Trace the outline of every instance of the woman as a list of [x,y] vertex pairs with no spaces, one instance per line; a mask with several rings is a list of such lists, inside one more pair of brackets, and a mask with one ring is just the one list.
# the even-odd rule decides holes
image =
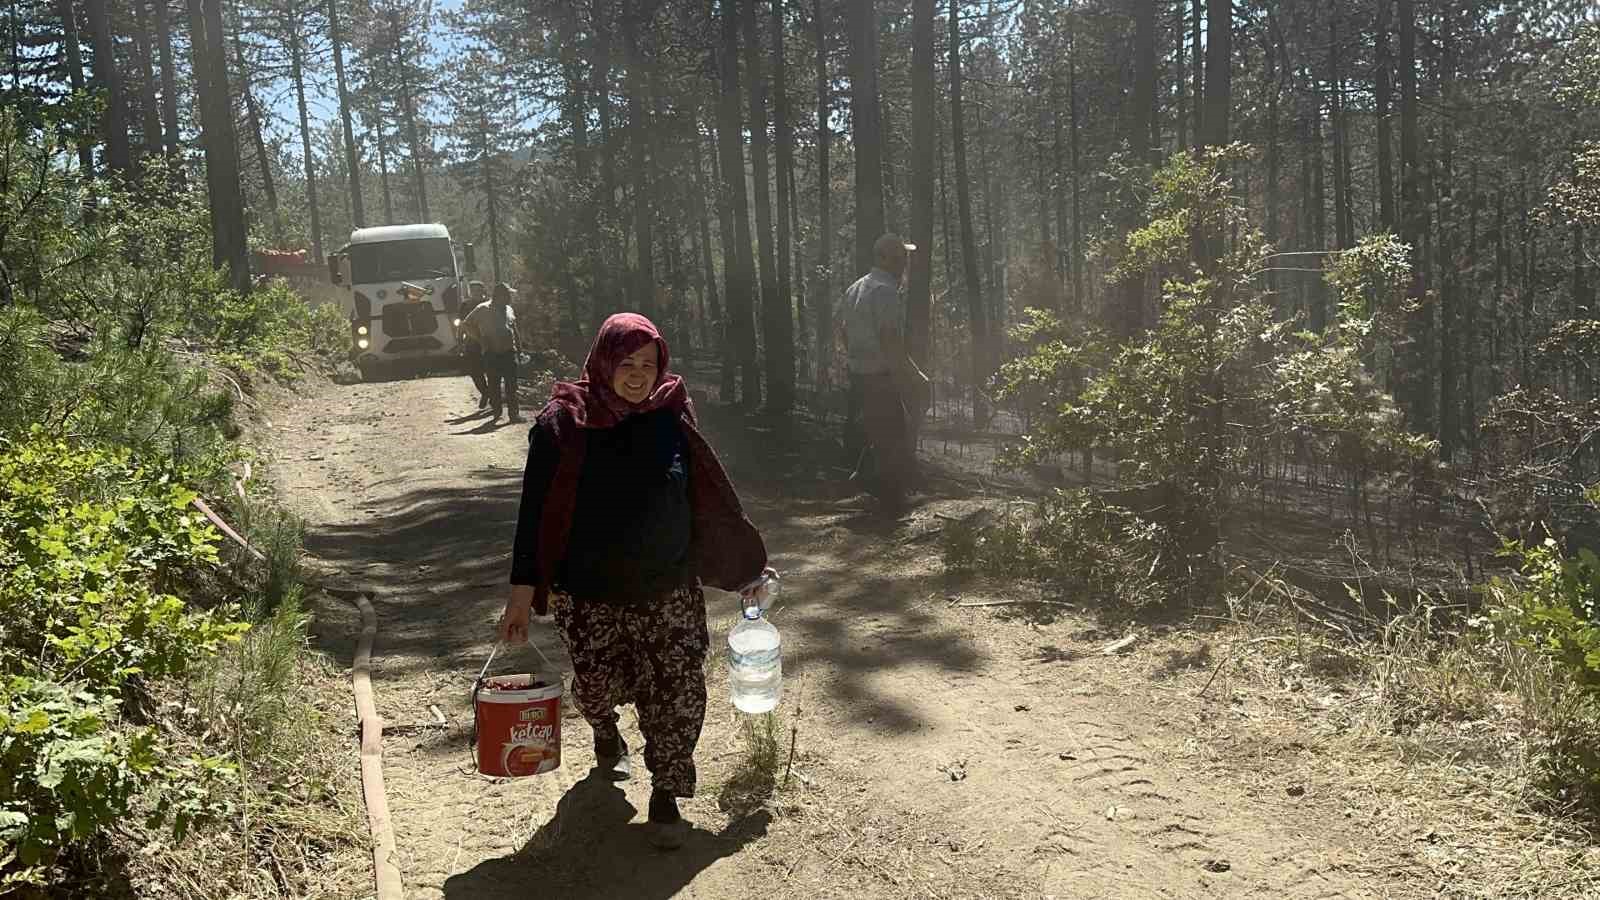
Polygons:
[[531,433],[514,549],[510,594],[499,629],[502,641],[526,641],[530,612],[545,615],[551,593],[556,623],[574,665],[573,698],[594,731],[597,766],[619,781],[630,776],[629,751],[617,728],[617,705],[634,702],[645,740],[644,757],[654,783],[647,818],[656,844],[669,849],[680,845],[688,830],[675,799],[694,796],[696,775],[692,756],[703,724],[706,696],[703,664],[709,643],[701,584],[737,591],[766,572],[766,551],[717,458],[698,429],[683,379],[668,372],[668,347],[653,324],[643,316],[628,313],[611,316],[600,328],[577,383],[558,383]]

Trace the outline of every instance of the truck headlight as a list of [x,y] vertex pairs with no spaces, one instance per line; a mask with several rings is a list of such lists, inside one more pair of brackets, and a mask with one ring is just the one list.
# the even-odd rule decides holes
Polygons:
[[366,338],[362,338],[357,341],[358,349],[364,350],[368,349],[370,342]]
[[369,329],[367,325],[360,325],[357,329],[357,334],[364,336],[369,333]]

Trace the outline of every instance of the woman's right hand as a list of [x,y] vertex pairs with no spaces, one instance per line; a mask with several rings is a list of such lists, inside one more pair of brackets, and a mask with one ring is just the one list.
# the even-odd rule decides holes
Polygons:
[[520,644],[528,641],[528,633],[535,588],[530,585],[513,585],[498,627],[500,641],[510,644]]

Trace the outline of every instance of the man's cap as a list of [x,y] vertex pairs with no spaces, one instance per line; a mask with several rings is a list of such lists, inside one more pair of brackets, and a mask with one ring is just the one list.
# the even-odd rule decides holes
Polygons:
[[409,293],[425,294],[429,293],[429,289],[417,284],[407,281],[403,281],[398,289],[402,292]]
[[917,249],[917,245],[906,241],[896,233],[886,233],[875,242],[874,251],[878,257],[885,257],[899,251],[912,252]]

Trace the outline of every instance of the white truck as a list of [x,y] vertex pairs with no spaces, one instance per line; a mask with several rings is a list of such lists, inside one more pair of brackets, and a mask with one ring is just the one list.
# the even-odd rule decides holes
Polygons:
[[[456,362],[460,319],[467,313],[467,276],[475,269],[471,244],[455,245],[444,225],[435,223],[372,227],[353,230],[349,243],[328,257],[333,282],[344,290],[345,309],[350,320],[352,357],[364,380],[371,380],[402,367],[417,370],[450,366]],[[409,300],[401,287],[407,283],[421,287],[424,294]]]

